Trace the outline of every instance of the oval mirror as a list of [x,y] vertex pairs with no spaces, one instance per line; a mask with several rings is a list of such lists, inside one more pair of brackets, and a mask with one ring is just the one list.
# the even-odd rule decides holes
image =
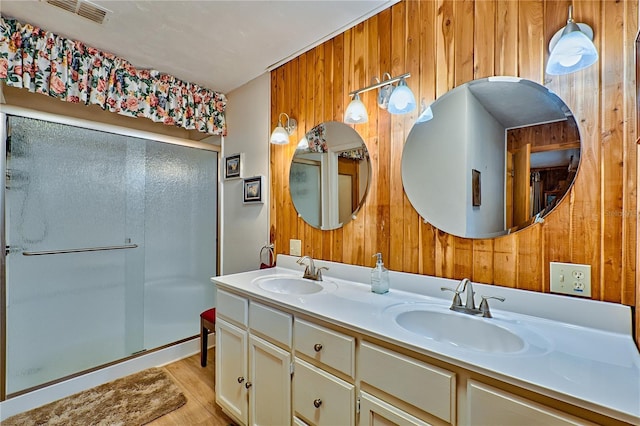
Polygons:
[[338,229],[353,218],[366,198],[371,174],[369,154],[362,138],[352,127],[340,122],[331,121],[319,124],[309,131],[300,141],[292,159],[289,178],[290,193],[295,209],[304,221],[315,228],[326,230]]
[[421,114],[409,134],[403,150],[401,168],[403,185],[408,198],[418,213],[435,227],[450,234],[467,238],[490,238],[514,232],[540,220],[549,213],[568,191],[574,179],[580,159],[580,137],[576,121],[566,104],[556,95],[537,83],[514,77],[490,77],[469,82],[454,89],[439,98],[429,107],[431,114]]

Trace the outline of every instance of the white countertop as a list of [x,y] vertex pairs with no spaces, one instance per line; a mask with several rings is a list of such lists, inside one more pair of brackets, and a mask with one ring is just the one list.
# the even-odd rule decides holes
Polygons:
[[629,306],[473,283],[477,295],[505,296],[506,302],[490,301],[493,318],[477,318],[478,321],[489,321],[523,338],[526,343],[521,351],[506,353],[492,353],[468,349],[407,331],[394,321],[396,313],[427,306],[432,310],[442,310],[454,315],[469,315],[448,311],[453,293],[440,291],[441,286],[454,288],[459,281],[390,271],[391,291],[383,295],[371,293],[369,283],[370,268],[316,260],[316,266],[327,266],[322,284],[326,289],[318,293],[306,295],[282,294],[264,290],[253,281],[274,276],[301,276],[304,268],[296,264],[297,257],[278,255],[278,267],[211,278],[219,287],[234,290],[255,299],[272,302],[292,311],[303,313],[476,372],[633,424],[640,424],[640,354],[631,337],[631,316]]

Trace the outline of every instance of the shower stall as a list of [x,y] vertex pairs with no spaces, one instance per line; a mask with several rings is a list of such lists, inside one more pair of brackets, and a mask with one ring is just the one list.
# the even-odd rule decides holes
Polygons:
[[12,108],[3,108],[1,119],[3,195],[0,216],[2,220],[2,335],[1,362],[4,396],[9,397],[76,374],[195,336],[199,333],[199,313],[215,304],[215,290],[209,279],[217,272],[217,215],[218,153],[213,145],[130,131],[120,134],[117,128],[34,113],[11,113]]

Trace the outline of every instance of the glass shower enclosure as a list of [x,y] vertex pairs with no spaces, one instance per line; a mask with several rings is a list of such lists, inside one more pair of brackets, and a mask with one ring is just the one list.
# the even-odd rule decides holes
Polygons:
[[217,181],[218,153],[200,145],[192,147],[76,126],[15,115],[2,114],[4,161],[3,238],[6,248],[3,258],[3,362],[5,395],[12,396],[71,375],[192,337],[199,333],[199,313],[215,304],[214,288],[209,279],[217,273]]

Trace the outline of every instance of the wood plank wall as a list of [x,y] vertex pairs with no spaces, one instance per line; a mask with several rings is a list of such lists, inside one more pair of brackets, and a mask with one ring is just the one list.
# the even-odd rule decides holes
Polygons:
[[573,119],[564,121],[537,125],[507,130],[507,151],[511,152],[522,147],[527,144],[531,144],[531,152],[540,152],[554,150],[571,149],[580,147],[580,137],[576,122]]
[[[288,253],[289,239],[302,239],[303,254],[316,258],[372,267],[372,255],[381,250],[389,269],[459,279],[467,277],[474,281],[549,293],[549,261],[559,261],[592,265],[592,298],[638,307],[636,263],[638,236],[635,62],[634,43],[638,25],[638,1],[564,1],[441,0],[433,1],[403,1],[272,71],[271,120],[274,128],[282,111],[297,119],[299,126],[288,146],[271,146],[271,236],[278,253]],[[403,192],[400,167],[404,141],[418,114],[392,116],[377,107],[375,91],[361,95],[369,113],[369,123],[355,126],[371,152],[373,176],[366,204],[355,220],[336,231],[318,231],[298,217],[289,195],[288,170],[297,143],[308,130],[322,121],[341,120],[352,90],[368,86],[373,78],[387,72],[394,76],[407,72],[413,75],[406,81],[418,98],[429,102],[466,81],[494,75],[516,75],[545,85],[563,98],[577,118],[582,138],[582,160],[576,181],[569,195],[542,223],[502,238],[481,240],[461,239],[434,228],[417,214]],[[545,75],[548,40],[565,23],[569,4],[573,4],[576,22],[586,22],[594,28],[596,45],[600,55],[599,62],[585,70],[566,76]]]

